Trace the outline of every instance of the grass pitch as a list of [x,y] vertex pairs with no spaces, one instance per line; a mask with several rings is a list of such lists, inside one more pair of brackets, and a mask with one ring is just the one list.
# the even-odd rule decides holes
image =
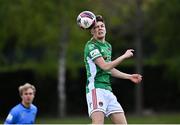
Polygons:
[[[127,120],[129,124],[180,124],[180,113],[176,114],[160,114],[145,116],[128,115],[127,116]],[[36,123],[41,124],[90,124],[91,122],[91,120],[87,117],[69,117],[65,118],[38,118]],[[109,120],[111,119],[106,118],[105,120],[105,124],[111,124],[113,123]]]

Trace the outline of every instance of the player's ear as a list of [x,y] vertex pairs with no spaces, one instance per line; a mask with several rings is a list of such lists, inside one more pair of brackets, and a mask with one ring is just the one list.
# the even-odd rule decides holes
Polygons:
[[90,31],[93,36],[94,34],[94,28],[91,28]]
[[23,99],[23,97],[24,96],[20,95],[21,99]]

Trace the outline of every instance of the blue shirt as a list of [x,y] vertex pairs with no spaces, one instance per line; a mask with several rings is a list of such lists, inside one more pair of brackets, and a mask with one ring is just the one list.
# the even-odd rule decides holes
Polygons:
[[35,105],[31,104],[29,108],[26,107],[20,103],[21,104],[19,104],[12,108],[5,121],[4,124],[33,124],[35,121],[36,116],[37,112],[37,107]]

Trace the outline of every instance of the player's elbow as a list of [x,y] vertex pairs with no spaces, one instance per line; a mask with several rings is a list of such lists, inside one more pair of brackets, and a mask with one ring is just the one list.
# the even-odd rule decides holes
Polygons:
[[102,70],[106,71],[110,71],[113,67],[111,62],[105,62],[103,59],[99,58],[95,60],[96,65],[100,67]]
[[100,68],[105,71],[109,71],[113,68],[107,63],[103,65],[100,67]]

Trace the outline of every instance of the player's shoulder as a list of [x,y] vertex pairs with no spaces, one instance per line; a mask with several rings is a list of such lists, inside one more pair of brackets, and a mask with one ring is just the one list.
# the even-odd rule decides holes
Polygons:
[[107,45],[111,46],[111,44],[107,41],[105,41]]
[[22,105],[21,107],[21,104],[19,104],[15,105],[12,109],[13,110],[17,110],[21,109]]
[[37,110],[37,107],[33,104],[31,104],[31,108],[35,110]]
[[31,104],[32,109],[33,108],[38,108],[33,104]]
[[93,39],[92,38],[86,42],[86,46],[90,45],[94,45],[95,43]]
[[12,113],[10,114],[16,114],[21,111],[19,110],[22,110],[21,105],[22,104],[18,104],[16,105],[12,108],[10,112]]
[[88,56],[91,51],[95,50],[96,47],[95,47],[94,43],[90,40],[88,41],[87,42],[84,48],[84,55],[85,57]]
[[96,45],[95,44],[92,40],[91,40],[87,41],[87,42],[85,46],[85,50],[93,50],[94,49]]

